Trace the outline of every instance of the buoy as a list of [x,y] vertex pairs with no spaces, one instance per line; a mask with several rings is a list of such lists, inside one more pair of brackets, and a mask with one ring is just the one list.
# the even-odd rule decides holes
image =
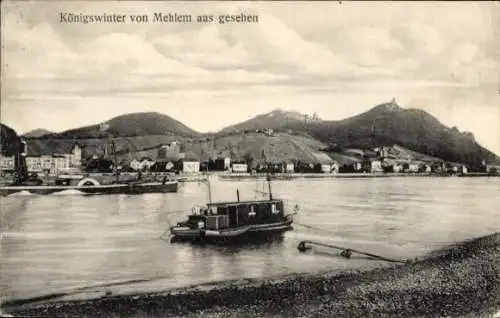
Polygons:
[[350,249],[345,249],[347,250],[342,251],[340,255],[348,259],[351,257],[352,253]]
[[298,246],[297,247],[300,252],[304,252],[311,249],[311,247],[310,246],[306,246],[305,243],[306,242],[300,242]]

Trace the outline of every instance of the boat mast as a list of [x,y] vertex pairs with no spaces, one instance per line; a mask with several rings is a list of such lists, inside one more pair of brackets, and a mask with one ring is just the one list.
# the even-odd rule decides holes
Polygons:
[[269,173],[269,172],[268,170],[267,177],[268,186],[269,194],[269,200],[273,200],[272,194],[271,183],[271,177]]
[[112,148],[113,156],[113,163],[115,171],[116,179],[116,183],[120,182],[119,181],[119,172],[117,164],[116,146],[114,141],[115,140],[111,139]]
[[264,150],[264,148],[261,153],[261,161],[262,159],[267,168],[266,170],[267,172],[267,178],[269,194],[269,200],[272,200],[272,195],[271,182],[270,182],[271,180],[269,162],[268,164],[266,156]]

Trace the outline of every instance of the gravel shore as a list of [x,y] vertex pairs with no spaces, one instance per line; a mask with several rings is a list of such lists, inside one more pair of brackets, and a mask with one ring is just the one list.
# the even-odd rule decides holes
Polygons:
[[236,283],[223,283],[213,286],[203,286],[171,292],[125,296],[110,296],[94,300],[47,303],[25,308],[7,307],[3,310],[16,316],[85,317],[123,317],[127,316],[140,317],[295,317],[358,317],[362,316],[433,317],[489,317],[500,310],[500,232],[466,242],[431,254],[425,259],[387,268],[338,274],[304,274],[288,276],[273,280],[255,280]]

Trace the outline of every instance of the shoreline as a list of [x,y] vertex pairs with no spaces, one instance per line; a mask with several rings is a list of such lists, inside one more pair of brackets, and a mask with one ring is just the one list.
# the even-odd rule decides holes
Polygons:
[[500,309],[500,232],[468,241],[429,254],[426,258],[399,265],[362,271],[351,271],[339,273],[293,274],[271,279],[258,279],[221,282],[162,292],[115,296],[109,295],[99,299],[64,301],[28,305],[23,308],[6,304],[2,311],[18,316],[109,316],[113,317],[136,316],[161,317],[171,316],[208,317],[255,317],[272,316],[277,317],[306,316],[386,316],[473,316],[493,314]]
[[[271,175],[273,179],[278,180],[311,179],[352,178],[392,178],[396,177],[400,178],[419,177],[447,178],[452,177],[460,177],[471,178],[484,177],[488,178],[495,177],[500,177],[500,174],[477,173],[455,174],[419,173],[273,173]],[[193,182],[202,182],[207,180],[207,174],[204,171],[199,173],[188,173],[171,176],[166,173],[144,173],[143,178],[152,181],[161,181],[162,176],[169,176],[180,183]],[[214,176],[223,181],[233,180],[260,179],[268,177],[266,173],[238,173],[216,172],[209,172],[208,177]],[[102,178],[106,180],[105,184],[112,182],[115,178],[113,174],[107,173],[81,173],[82,176],[93,178]],[[57,176],[45,176],[41,178],[45,184],[51,184],[55,182]],[[8,178],[0,178],[0,185],[12,183],[12,180]],[[121,175],[135,178],[136,173],[124,173]]]
[[[278,180],[283,180],[317,178],[319,179],[324,178],[380,178],[403,177],[434,177],[445,178],[454,177],[500,177],[500,175],[494,175],[483,173],[472,173],[452,175],[447,175],[431,173],[274,173],[276,174],[271,174],[272,178]],[[238,173],[224,174],[216,174],[221,180],[257,179],[266,178],[268,174],[262,173],[253,174],[247,173]]]

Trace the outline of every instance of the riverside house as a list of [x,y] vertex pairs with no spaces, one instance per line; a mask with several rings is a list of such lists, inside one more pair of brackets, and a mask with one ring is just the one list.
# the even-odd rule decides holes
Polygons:
[[57,149],[53,152],[35,141],[28,141],[27,149],[26,164],[29,172],[42,172],[50,174],[57,174],[65,172],[70,168],[81,168],[82,160],[82,146],[77,143],[62,143],[58,145]]
[[0,155],[0,171],[10,171],[14,170],[14,156],[6,156]]
[[248,170],[248,164],[244,162],[233,162],[231,168],[232,172],[237,173],[246,173]]
[[325,153],[321,152],[313,153],[314,157],[315,156],[316,165],[320,165],[320,171],[324,173],[331,173],[332,171],[332,165],[334,164],[334,160],[329,156]]
[[184,157],[180,160],[182,163],[182,172],[187,174],[198,173],[200,172],[200,161],[196,154],[191,151],[189,151],[184,154]]

